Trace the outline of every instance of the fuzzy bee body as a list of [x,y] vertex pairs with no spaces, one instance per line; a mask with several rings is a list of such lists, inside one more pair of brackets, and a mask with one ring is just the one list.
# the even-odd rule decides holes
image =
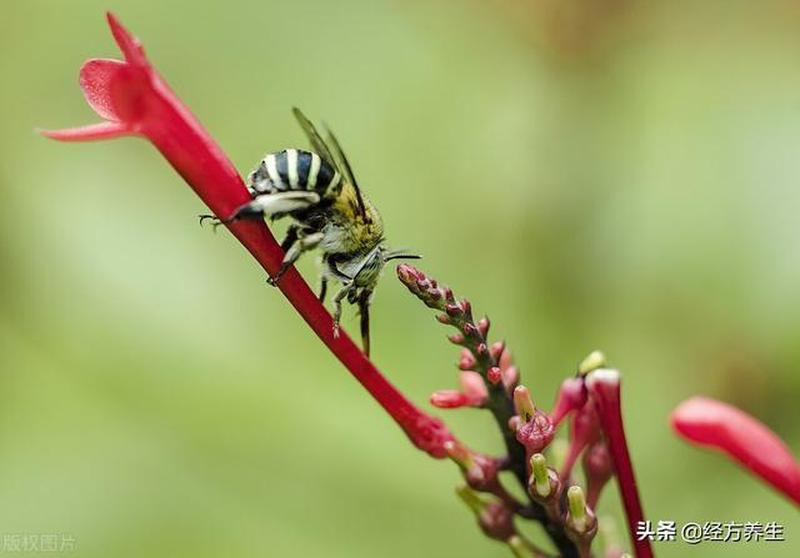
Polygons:
[[361,316],[361,333],[365,353],[369,354],[369,310],[372,294],[385,264],[392,259],[404,257],[414,258],[419,257],[389,251],[384,242],[382,220],[375,206],[362,194],[346,158],[333,134],[328,132],[327,142],[322,139],[313,125],[298,109],[294,109],[295,116],[308,137],[314,150],[286,149],[266,155],[248,179],[248,189],[253,199],[240,207],[228,218],[218,222],[231,222],[239,219],[256,218],[278,219],[287,216],[293,220],[281,245],[285,253],[282,267],[269,281],[274,285],[304,252],[317,248],[322,252],[323,267],[320,300],[324,300],[329,279],[337,281],[343,286],[334,298],[334,334],[338,335],[342,300],[358,305]]
[[315,153],[300,149],[285,149],[279,152],[268,154],[251,174],[248,188],[252,196],[264,194],[270,194],[292,190],[304,190],[317,192],[323,197],[337,194],[341,187],[341,176],[332,165]]

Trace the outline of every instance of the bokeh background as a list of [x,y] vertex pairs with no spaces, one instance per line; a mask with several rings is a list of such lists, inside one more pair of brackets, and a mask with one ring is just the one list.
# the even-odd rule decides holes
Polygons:
[[[798,556],[800,527],[796,509],[718,456],[678,442],[666,425],[668,413],[681,399],[700,392],[729,401],[763,418],[797,451],[800,446],[797,400],[800,393],[800,221],[800,8],[796,2],[571,0],[435,2],[365,1],[85,1],[3,0],[0,11],[0,533],[68,533],[81,556],[182,556],[470,557],[507,556],[507,549],[483,537],[452,491],[459,478],[453,466],[419,453],[305,327],[234,239],[197,226],[202,205],[148,143],[133,139],[66,145],[41,139],[33,130],[96,121],[76,85],[78,67],[88,57],[118,57],[102,14],[112,8],[143,41],[154,63],[245,174],[266,151],[305,143],[288,110],[293,104],[334,126],[370,196],[382,210],[391,243],[424,252],[423,268],[465,295],[493,319],[495,337],[507,339],[538,402],[549,405],[559,383],[591,349],[602,348],[625,375],[624,404],[628,433],[647,513],[653,520],[782,522],[788,542],[770,545],[658,544],[659,557]],[[456,352],[443,338],[445,332],[387,271],[374,303],[374,359],[393,381],[424,406],[431,390],[454,385]],[[465,411],[446,415],[453,429],[477,448],[497,452],[500,440],[487,414]],[[600,514],[622,525],[614,486],[601,501]],[[315,281],[315,263],[308,257],[300,269]],[[344,326],[358,327],[350,308]]]

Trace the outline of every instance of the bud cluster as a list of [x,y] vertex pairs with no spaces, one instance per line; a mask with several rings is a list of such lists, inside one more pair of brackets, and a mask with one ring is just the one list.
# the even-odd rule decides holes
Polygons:
[[[520,384],[520,373],[505,342],[489,342],[490,323],[487,317],[474,321],[471,304],[465,299],[457,299],[450,288],[442,286],[411,265],[404,264],[397,267],[398,277],[408,289],[428,306],[441,312],[437,320],[458,330],[447,338],[461,348],[458,361],[458,390],[438,390],[431,395],[431,403],[438,408],[484,408],[491,411],[503,433],[508,454],[501,458],[494,458],[472,450],[456,440],[445,443],[445,452],[460,468],[466,484],[457,493],[473,511],[482,530],[488,537],[505,542],[516,556],[534,557],[545,556],[514,528],[514,517],[540,520],[563,555],[591,556],[590,546],[599,526],[594,511],[602,489],[614,473],[613,459],[603,432],[597,389],[590,389],[588,380],[606,374],[604,354],[594,351],[579,364],[575,376],[565,379],[560,388],[552,412],[548,413],[537,407],[527,386]],[[512,471],[526,490],[529,500],[521,502],[506,492],[497,473],[506,469]],[[559,453],[549,448],[563,423],[569,424],[569,441],[561,463],[554,467],[548,465]],[[581,462],[587,484],[585,490],[572,480],[573,467]],[[478,493],[491,494],[491,500],[483,500]]]

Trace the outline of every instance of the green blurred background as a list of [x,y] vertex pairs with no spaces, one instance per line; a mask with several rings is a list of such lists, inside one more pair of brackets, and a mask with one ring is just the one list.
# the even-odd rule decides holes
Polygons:
[[[142,39],[154,63],[245,174],[268,151],[305,143],[288,110],[293,104],[334,126],[369,194],[382,211],[391,243],[424,252],[423,268],[492,315],[494,337],[507,339],[538,402],[549,406],[558,384],[591,349],[602,348],[625,375],[624,402],[628,433],[647,513],[653,520],[782,522],[788,542],[770,545],[659,544],[658,556],[798,556],[800,527],[796,509],[720,457],[677,441],[666,425],[668,413],[681,399],[700,392],[735,403],[770,423],[796,451],[800,446],[797,400],[800,389],[800,222],[800,7],[792,1],[655,2],[567,0],[459,2],[276,1],[176,2],[3,0],[0,12],[0,533],[69,533],[80,556],[183,556],[470,557],[507,556],[507,549],[483,537],[452,493],[459,476],[453,466],[421,455],[320,344],[234,239],[196,226],[202,205],[148,143],[133,139],[66,145],[41,139],[32,130],[96,121],[76,87],[77,70],[86,57],[118,57],[102,15],[110,7]],[[424,407],[431,390],[454,385],[456,352],[443,338],[445,332],[387,271],[374,303],[373,350],[377,364]],[[465,411],[446,415],[454,430],[478,449],[499,451],[499,438],[487,414]],[[600,515],[622,520],[613,485],[601,501]],[[313,257],[300,267],[314,281]],[[358,327],[349,308],[344,327]]]

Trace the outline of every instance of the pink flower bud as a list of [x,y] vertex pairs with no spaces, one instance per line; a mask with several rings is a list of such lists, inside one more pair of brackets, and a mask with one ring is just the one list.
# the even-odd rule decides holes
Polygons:
[[490,356],[498,362],[500,358],[505,349],[505,342],[499,341],[492,344],[490,348]]
[[488,370],[487,375],[487,379],[491,384],[496,385],[502,380],[502,375],[501,371],[499,367],[493,367]]
[[470,400],[473,406],[482,405],[488,397],[488,391],[483,379],[479,373],[472,371],[461,371],[459,379],[461,390]]
[[598,441],[588,447],[584,453],[583,462],[583,467],[587,482],[587,501],[589,508],[595,509],[601,492],[603,488],[613,475],[613,464],[611,456],[607,446],[603,441]]
[[515,366],[510,366],[502,370],[502,380],[505,387],[508,392],[512,392],[518,384],[520,377],[518,368]]
[[452,343],[456,345],[461,345],[464,343],[465,339],[463,335],[459,333],[455,333],[447,336],[447,339]]
[[521,424],[516,431],[516,437],[519,442],[524,445],[529,454],[542,452],[550,443],[553,439],[555,434],[555,429],[553,424],[549,417],[540,411],[536,410],[530,420]]
[[499,366],[504,370],[510,367],[513,363],[513,355],[506,345],[499,358]]
[[470,405],[469,398],[464,394],[455,390],[441,390],[433,393],[430,398],[431,404],[439,408],[448,409],[464,407]]
[[[470,322],[466,322],[463,327],[463,331],[466,336],[473,338],[479,336],[479,332],[476,326]],[[482,343],[484,349],[485,351],[485,344]]]
[[498,502],[489,502],[479,517],[479,524],[482,530],[487,537],[500,541],[506,541],[516,534],[515,528],[513,522],[513,512],[504,503]]
[[459,368],[462,370],[474,370],[477,365],[477,362],[474,356],[470,350],[465,348],[461,351],[459,363]]
[[455,304],[449,303],[445,305],[444,310],[446,314],[452,318],[461,316],[462,314],[461,308]]

